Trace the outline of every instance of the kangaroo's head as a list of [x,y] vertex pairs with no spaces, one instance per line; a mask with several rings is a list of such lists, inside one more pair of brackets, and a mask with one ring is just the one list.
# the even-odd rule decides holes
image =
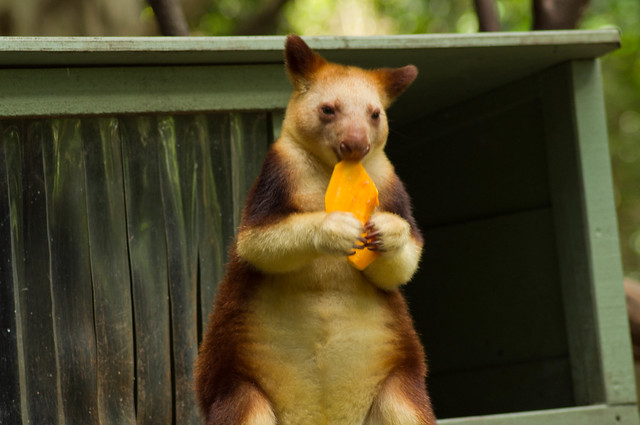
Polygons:
[[285,62],[288,75],[294,87],[294,92],[288,105],[282,132],[312,153],[327,165],[332,166],[341,159],[363,160],[366,156],[383,149],[388,135],[388,126],[386,110],[397,96],[401,94],[416,78],[418,72],[416,66],[410,65],[400,68],[385,68],[370,70],[330,63],[316,53],[297,35],[288,35],[285,46]]

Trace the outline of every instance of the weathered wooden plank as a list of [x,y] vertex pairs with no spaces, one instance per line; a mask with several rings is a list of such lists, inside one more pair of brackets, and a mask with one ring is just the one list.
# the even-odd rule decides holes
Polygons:
[[0,395],[0,424],[22,424],[22,414],[21,388],[24,384],[24,373],[20,373],[23,366],[21,356],[21,347],[19,347],[19,311],[17,275],[18,275],[15,252],[17,251],[17,223],[22,219],[15,216],[18,212],[16,206],[11,204],[16,201],[10,198],[10,193],[13,189],[15,197],[15,187],[12,189],[20,175],[14,176],[16,161],[12,156],[8,145],[12,142],[5,143],[3,136],[3,125],[0,123],[0,283],[0,338]]
[[198,227],[199,231],[198,248],[198,260],[200,303],[200,329],[205,329],[216,292],[217,286],[223,275],[228,247],[234,235],[233,220],[233,208],[231,190],[231,170],[229,132],[229,119],[228,114],[217,114],[198,118],[203,132],[197,135],[198,152]]
[[81,127],[84,152],[90,256],[95,320],[98,417],[101,424],[135,424],[134,383],[134,371],[135,363],[133,334],[134,330],[129,263],[127,252],[127,233],[125,215],[123,172],[118,120],[114,118],[102,118],[96,119],[84,118]]
[[635,400],[631,353],[625,309],[614,203],[599,69],[597,62],[585,61],[559,66],[539,78],[544,95],[545,114],[544,118],[558,246],[558,252],[562,266],[562,281],[576,396],[579,403],[624,403]]
[[23,356],[25,379],[23,417],[24,423],[39,423],[54,424],[63,423],[62,403],[59,391],[59,373],[56,362],[56,348],[54,336],[53,311],[50,276],[50,257],[47,224],[47,205],[42,146],[46,143],[51,143],[53,136],[50,129],[38,121],[22,126],[10,126],[5,132],[4,142],[8,148],[12,150],[12,157],[22,162],[22,167],[13,168],[22,179],[21,185],[16,185],[16,192],[9,195],[16,200],[16,218],[19,217],[17,225],[23,241],[22,252],[17,253],[17,258],[23,260],[23,264],[18,266],[23,274],[18,280],[22,331]]
[[599,62],[595,60],[571,62],[571,75],[574,92],[573,102],[580,166],[583,185],[583,210],[586,218],[584,231],[589,239],[588,251],[595,303],[594,315],[597,319],[601,361],[607,402],[611,404],[635,403],[637,399],[633,374],[633,362],[623,285],[618,233],[606,123],[603,88]]
[[273,139],[266,113],[232,113],[223,115],[210,115],[207,119],[209,142],[201,141],[201,155],[205,160],[200,178],[202,182],[200,215],[201,236],[199,248],[200,288],[202,327],[206,326],[217,284],[224,274],[223,266],[229,245],[233,238],[240,221],[243,206],[246,195],[258,174],[269,142]]
[[222,66],[212,67],[200,66],[178,67],[106,67],[96,68],[0,69],[0,91],[2,98],[0,105],[0,116],[14,117],[25,116],[76,115],[95,114],[185,112],[228,110],[266,110],[285,107],[292,89],[285,77],[282,64],[274,65]]
[[93,299],[90,267],[84,166],[80,119],[44,120],[43,126],[51,127],[51,140],[43,140],[43,152],[47,201],[49,245],[51,256],[51,291],[54,307],[54,319],[58,366],[60,371],[60,389],[65,421],[92,424],[98,424],[95,332],[93,312]]
[[162,202],[159,178],[157,120],[153,117],[124,117],[120,120],[123,157],[126,209],[135,327],[137,425],[172,424],[172,395],[169,293],[167,271],[167,248],[164,230],[165,224],[162,209]]
[[479,417],[448,419],[437,421],[442,425],[635,425],[639,422],[637,406],[633,405],[609,406],[601,405],[570,408],[513,413],[500,415],[490,415]]
[[172,346],[175,422],[182,424],[195,424],[199,421],[198,412],[193,389],[193,366],[197,351],[197,273],[196,216],[196,191],[197,164],[195,160],[198,145],[193,138],[198,136],[199,131],[190,124],[195,123],[192,117],[161,117],[158,121],[160,160],[160,180],[167,246],[169,288],[171,308]]
[[[66,65],[70,62],[65,54],[74,53],[74,63],[82,65],[119,63],[128,65],[135,64],[181,63],[190,64],[213,63],[274,62],[282,60],[283,36],[234,37],[203,37],[0,37],[0,60],[4,64],[33,64],[34,57],[39,58],[38,64],[55,65]],[[392,51],[402,49],[427,49],[432,50],[506,46],[529,48],[533,46],[546,46],[553,48],[562,45],[573,46],[575,57],[583,58],[585,53],[577,48],[581,46],[591,52],[589,58],[619,47],[620,39],[618,31],[611,29],[584,31],[550,31],[530,33],[524,32],[507,32],[476,34],[430,34],[391,36],[346,37],[340,36],[304,37],[313,48],[342,51],[353,55],[353,51],[368,50],[376,54],[380,51]],[[563,57],[566,61],[572,57]]]
[[[151,65],[162,64],[187,68],[209,65],[210,71],[199,83],[191,82],[189,76],[176,74],[172,83],[204,88],[193,95],[165,96],[161,93],[155,96],[143,85],[149,82],[141,79],[129,87],[139,95],[120,103],[121,96],[109,99],[110,106],[94,95],[82,96],[100,85],[83,84],[73,79],[59,93],[76,92],[67,102],[56,103],[59,113],[85,113],[106,107],[103,113],[125,112],[132,109],[142,113],[141,103],[163,105],[161,112],[172,112],[171,105],[184,111],[284,108],[291,89],[282,69],[284,37],[182,38],[173,40],[121,39],[0,39],[0,63],[23,68],[56,68],[75,76],[75,69],[94,66],[135,67],[152,76]],[[619,47],[619,34],[613,30],[579,32],[556,31],[541,33],[458,34],[369,37],[308,37],[309,44],[331,60],[367,67],[401,66],[411,62],[423,71],[411,88],[397,101],[390,112],[398,122],[410,122],[420,119],[425,113],[437,111],[568,60],[600,56]],[[245,63],[245,69],[260,64],[273,68],[273,74],[267,76],[257,67],[252,72],[221,83],[222,91],[204,95],[212,85],[217,87],[217,69],[232,66]],[[44,113],[44,103],[22,97],[16,102],[2,98],[0,110],[8,114]],[[18,91],[30,92],[30,88],[47,82],[46,89],[58,86],[49,78],[32,78]],[[243,85],[259,83],[261,95],[241,96]],[[229,81],[236,86],[237,91],[229,95],[224,89]],[[10,73],[0,73],[0,93],[8,92],[1,84]],[[30,69],[19,69],[12,74],[23,74]],[[193,109],[181,107],[186,102],[192,105]],[[277,86],[281,88],[277,93],[269,91]],[[36,96],[46,102],[46,96]],[[107,82],[101,78],[97,83]]]
[[231,161],[232,193],[234,209],[233,216],[235,230],[240,223],[242,209],[248,192],[258,175],[268,147],[268,143],[272,140],[272,135],[269,131],[269,126],[266,113],[230,113],[231,134]]
[[594,295],[591,289],[590,265],[587,250],[588,241],[584,230],[586,225],[583,211],[581,171],[578,159],[576,134],[572,125],[566,125],[575,121],[572,103],[570,65],[564,65],[548,72],[540,77],[541,91],[545,113],[543,121],[546,143],[558,257],[560,261],[563,297],[565,307],[567,332],[576,402],[580,404],[602,403],[606,399],[596,330],[597,326],[594,305]]

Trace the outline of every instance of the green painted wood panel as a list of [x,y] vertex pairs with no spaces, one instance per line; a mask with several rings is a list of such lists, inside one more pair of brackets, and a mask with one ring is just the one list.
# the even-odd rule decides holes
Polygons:
[[571,78],[573,89],[573,105],[575,113],[575,122],[579,145],[579,155],[580,167],[583,180],[584,212],[586,219],[584,230],[589,238],[589,250],[591,281],[595,297],[595,315],[598,319],[598,333],[606,398],[607,402],[611,404],[632,403],[636,401],[635,383],[628,366],[632,363],[632,357],[622,281],[622,273],[614,198],[610,156],[608,147],[605,111],[599,61],[573,61],[571,65]]
[[540,84],[544,93],[546,137],[549,159],[559,256],[562,266],[562,283],[567,309],[567,322],[577,400],[581,404],[604,402],[615,404],[632,402],[635,398],[635,385],[628,366],[632,364],[628,328],[626,320],[616,223],[602,95],[598,63],[584,61],[561,66],[540,77]]
[[119,121],[115,118],[96,118],[81,120],[87,195],[87,218],[89,230],[89,250],[91,265],[96,336],[96,362],[98,414],[101,424],[135,424],[134,382],[135,378],[134,355],[133,312],[131,302],[131,287],[126,227],[122,159]]
[[266,110],[285,107],[291,92],[291,87],[285,75],[283,65],[232,66],[146,67],[61,68],[47,69],[0,69],[0,116],[9,117],[32,116],[113,114],[129,113],[180,112],[250,110]]
[[[284,37],[151,38],[0,38],[0,66],[23,69],[0,71],[0,92],[12,95],[0,99],[0,113],[10,116],[46,113],[46,108],[64,109],[69,113],[99,113],[106,108],[115,113],[131,111],[148,112],[141,104],[166,112],[182,110],[187,111],[284,108],[290,92],[289,84],[283,72],[283,55]],[[428,112],[434,112],[459,103],[568,60],[598,57],[619,47],[619,33],[615,30],[594,31],[550,31],[531,33],[461,34],[372,37],[308,37],[309,45],[318,50],[330,60],[367,67],[400,66],[413,62],[422,72],[411,89],[401,96],[389,113],[396,122],[411,123]],[[103,96],[84,99],[83,94],[98,90],[108,80],[117,88],[127,83],[109,80],[105,75],[85,85],[82,80],[69,80],[65,73],[77,74],[78,69],[105,65],[117,71],[118,67],[130,67],[138,84],[131,85],[129,91],[116,95],[116,90],[102,90]],[[168,69],[175,65],[175,84],[191,89],[196,86],[196,95],[154,97],[149,91],[141,91],[140,87],[156,79],[157,71],[147,65],[161,65]],[[32,89],[57,87],[59,95],[57,101],[52,98]],[[199,86],[190,81],[191,68],[203,66]],[[233,72],[227,82],[218,81],[230,67],[245,63]],[[255,93],[245,96],[245,86],[252,86],[263,94]],[[60,68],[56,71],[27,69],[35,67]],[[64,93],[74,94],[77,100],[65,98]],[[244,74],[242,69],[254,68],[255,72]],[[15,84],[19,80],[25,85],[17,90]],[[199,96],[204,93],[217,93],[216,96]],[[237,90],[230,94],[226,89],[232,87]],[[176,110],[167,106],[167,102],[175,105]],[[187,103],[194,109],[183,109]],[[111,99],[105,105],[104,96]],[[128,96],[136,91],[138,96]]]
[[93,299],[90,266],[86,200],[85,174],[80,119],[62,120],[47,120],[42,123],[43,131],[51,138],[42,144],[47,198],[46,206],[48,227],[49,249],[51,254],[50,275],[54,318],[57,360],[59,371],[59,391],[65,420],[73,423],[98,424],[96,366],[96,341],[93,311]]
[[[272,63],[281,61],[285,36],[263,36],[235,37],[28,37],[0,37],[0,62],[6,65],[84,65],[143,64],[147,65],[174,64]],[[345,51],[348,55],[354,52],[367,51],[374,55],[403,48],[428,52],[435,50],[457,49],[467,53],[470,48],[500,48],[518,46],[530,52],[535,47],[557,48],[562,45],[565,49],[563,60],[599,56],[620,46],[619,32],[612,29],[585,31],[506,32],[473,34],[432,34],[358,37],[348,36],[328,36],[304,37],[312,47],[326,51]]]
[[437,424],[446,425],[635,425],[639,422],[638,411],[636,405],[609,406],[601,405],[594,406],[525,412],[501,415],[489,415],[481,417],[475,417],[440,420]]
[[604,386],[596,332],[597,320],[594,314],[594,295],[589,286],[589,260],[587,254],[588,240],[584,232],[584,215],[582,203],[581,175],[573,125],[566,125],[574,122],[570,75],[566,67],[559,67],[540,77],[540,82],[545,108],[544,126],[547,135],[545,139],[549,158],[549,165],[555,226],[558,246],[557,251],[561,266],[563,294],[565,300],[566,322],[574,385],[577,404],[601,403],[605,401]]

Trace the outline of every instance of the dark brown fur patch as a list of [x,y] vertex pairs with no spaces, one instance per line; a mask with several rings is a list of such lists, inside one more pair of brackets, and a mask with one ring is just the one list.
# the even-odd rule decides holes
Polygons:
[[[247,307],[256,287],[263,278],[261,273],[238,257],[234,244],[230,251],[230,258],[224,279],[219,288],[214,306],[196,364],[196,390],[201,408],[209,424],[234,424],[241,423],[244,416],[251,407],[242,389],[252,388],[259,391],[246,365],[242,361],[245,343]],[[277,150],[272,147],[267,154],[260,174],[249,193],[243,213],[242,227],[257,227],[276,222],[296,211],[291,202],[291,188],[286,166]]]
[[239,424],[246,413],[237,397],[244,386],[252,383],[242,356],[246,332],[244,319],[247,314],[247,300],[251,298],[256,287],[264,276],[239,258],[232,247],[225,277],[219,288],[207,329],[195,366],[195,386],[202,412],[206,415],[208,424]]
[[412,211],[411,201],[403,183],[398,176],[394,174],[392,181],[385,187],[380,196],[380,201],[381,209],[398,215],[407,221],[410,225],[411,231],[411,235],[418,243],[423,244],[423,237],[414,217]]
[[402,383],[401,387],[404,398],[411,402],[416,409],[421,415],[426,425],[435,425],[436,421],[431,405],[430,399],[426,390],[425,381],[427,373],[426,360],[424,350],[413,324],[405,298],[398,289],[387,294],[388,306],[390,313],[395,319],[392,325],[394,332],[399,338],[396,361],[393,370],[390,375]]
[[261,170],[260,174],[249,193],[243,214],[242,226],[253,227],[273,223],[293,213],[298,212],[292,201],[290,178],[286,165],[277,150],[272,147],[267,154]]

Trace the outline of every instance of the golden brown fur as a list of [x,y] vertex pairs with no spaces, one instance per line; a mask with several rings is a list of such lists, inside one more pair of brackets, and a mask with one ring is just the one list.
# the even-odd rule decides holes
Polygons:
[[[313,52],[297,35],[288,37],[285,51],[287,71],[295,89],[288,107],[280,139],[269,150],[261,173],[248,197],[238,237],[231,251],[226,274],[220,288],[196,364],[196,391],[208,425],[436,425],[424,383],[426,368],[423,351],[398,286],[410,280],[418,265],[423,240],[411,213],[409,197],[383,151],[388,132],[385,109],[418,75],[414,67],[368,71],[329,63]],[[334,164],[345,158],[361,160],[380,192],[380,204],[367,229],[348,212],[324,213],[324,195]],[[382,253],[363,273],[350,266],[346,258],[358,236],[367,230]]]

